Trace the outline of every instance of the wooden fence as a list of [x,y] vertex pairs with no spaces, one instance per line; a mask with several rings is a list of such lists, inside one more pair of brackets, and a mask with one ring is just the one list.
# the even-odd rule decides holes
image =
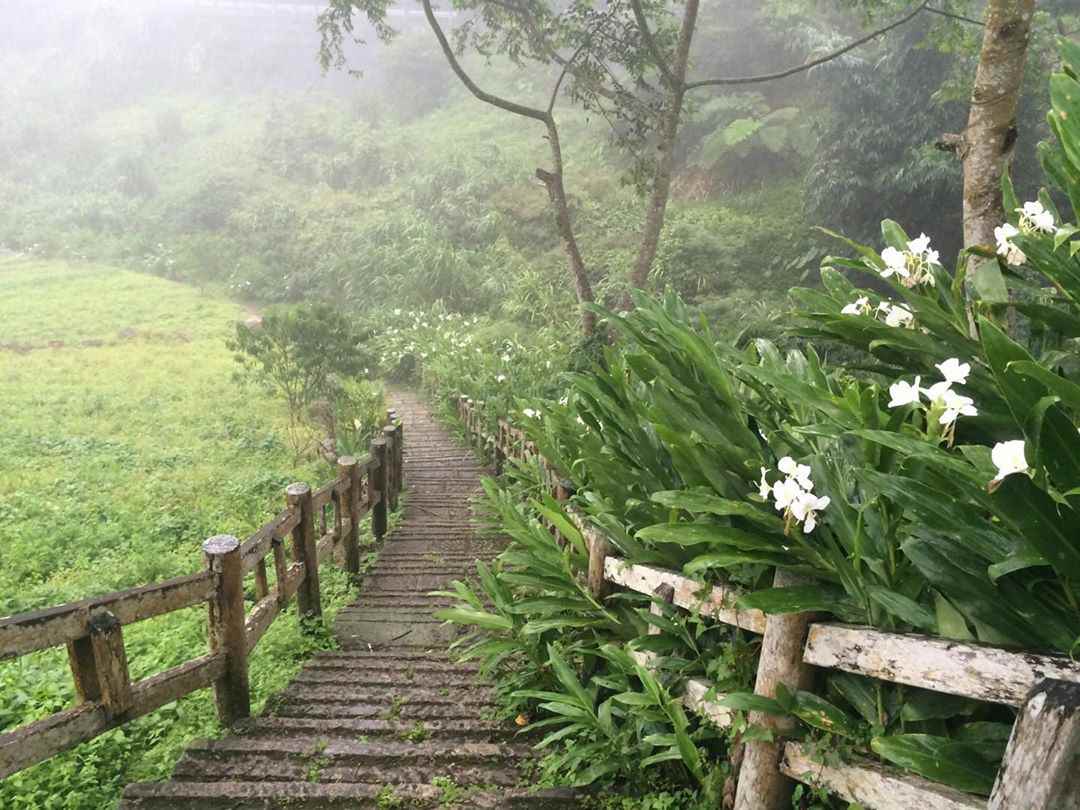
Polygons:
[[[763,637],[754,693],[775,698],[777,685],[813,690],[815,668],[831,669],[1016,708],[1018,715],[989,801],[867,759],[824,764],[799,742],[783,740],[795,721],[751,711],[750,722],[773,729],[776,740],[746,742],[733,806],[738,810],[780,810],[790,807],[794,781],[825,788],[845,800],[873,810],[1080,810],[1080,662],[1061,656],[1035,654],[917,634],[896,633],[820,620],[813,613],[764,615],[761,611],[735,609],[740,590],[723,584],[707,587],[676,572],[630,562],[612,554],[612,542],[597,528],[571,512],[589,550],[588,587],[600,598],[617,585]],[[494,435],[483,428],[482,404],[463,397],[457,401],[459,416],[476,444],[495,458],[497,467],[507,459],[539,462],[554,497],[566,500],[566,487],[521,430],[500,419]],[[719,703],[723,697],[706,680],[690,679],[681,697],[685,706],[724,728],[732,723],[732,711]],[[773,586],[788,587],[806,583],[778,570]],[[648,666],[652,655],[638,653],[638,661]]]
[[[63,645],[67,647],[78,703],[73,707],[0,735],[0,779],[204,688],[213,686],[219,719],[226,726],[250,715],[248,659],[260,639],[295,594],[301,616],[320,617],[319,564],[337,555],[351,574],[360,573],[360,519],[370,511],[372,534],[377,542],[386,534],[388,515],[402,487],[403,428],[390,411],[389,423],[364,457],[338,459],[338,477],[313,492],[305,482],[287,486],[284,510],[242,542],[230,535],[213,536],[202,544],[206,566],[198,573],[77,602],[0,619],[0,661]],[[133,683],[129,674],[122,628],[126,625],[202,604],[208,605],[209,652],[156,675]],[[245,581],[251,575],[256,603],[248,611],[245,601]]]

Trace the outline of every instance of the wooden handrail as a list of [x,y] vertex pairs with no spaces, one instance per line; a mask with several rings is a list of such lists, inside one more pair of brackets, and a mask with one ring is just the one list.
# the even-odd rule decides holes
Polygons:
[[[79,705],[0,735],[0,779],[39,762],[200,689],[214,686],[219,718],[226,726],[250,714],[248,656],[294,595],[302,615],[321,616],[318,564],[335,556],[340,547],[346,571],[359,574],[360,519],[371,510],[376,541],[386,533],[388,503],[395,502],[403,484],[402,468],[403,425],[396,419],[363,457],[339,459],[337,477],[313,492],[307,484],[293,484],[287,489],[285,509],[241,542],[232,536],[217,536],[204,542],[207,568],[196,573],[46,609],[0,618],[0,661],[66,644]],[[136,683],[131,683],[122,628],[126,625],[202,604],[208,605],[210,652]],[[243,581],[248,574],[254,575],[256,602],[246,613]],[[333,523],[318,521],[325,531],[316,538],[316,516],[332,505]],[[294,561],[288,562],[285,546],[290,537]],[[275,573],[272,585],[268,573],[271,564]]]
[[23,613],[0,619],[0,661],[32,652],[62,645],[90,635],[90,615],[97,609],[106,609],[112,612],[123,626],[206,602],[215,587],[213,578],[207,570],[194,574],[177,577],[160,583],[133,588],[51,608]]

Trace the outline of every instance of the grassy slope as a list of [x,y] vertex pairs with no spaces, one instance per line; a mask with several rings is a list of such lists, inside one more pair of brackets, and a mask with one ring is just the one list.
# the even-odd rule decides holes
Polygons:
[[[292,480],[325,481],[330,475],[327,466],[298,465],[278,438],[284,417],[279,406],[261,391],[241,389],[229,380],[233,363],[222,342],[243,309],[180,284],[106,267],[0,260],[0,344],[21,343],[24,351],[0,350],[0,616],[191,572],[201,567],[200,541],[221,531],[243,536],[279,510],[285,486]],[[7,808],[103,808],[111,806],[127,780],[165,776],[187,738],[215,731],[210,696],[204,692],[0,783],[0,806]],[[0,666],[0,728],[10,728],[66,706],[73,697],[64,653],[56,649]],[[192,609],[124,629],[133,677],[140,679],[205,651],[205,611]],[[257,702],[287,682],[309,643],[301,638],[294,611],[273,626],[251,663]],[[333,608],[346,602],[349,587],[342,576],[326,572],[324,602]]]

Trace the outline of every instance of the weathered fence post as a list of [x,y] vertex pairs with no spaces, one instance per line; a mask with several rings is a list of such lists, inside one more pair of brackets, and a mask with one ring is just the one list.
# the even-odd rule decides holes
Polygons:
[[395,464],[394,468],[395,472],[395,491],[399,494],[404,491],[404,476],[403,472],[404,460],[404,446],[403,425],[399,420],[394,424],[395,430],[394,436],[395,440]]
[[349,481],[349,485],[342,497],[344,509],[348,513],[349,521],[349,530],[342,539],[344,547],[345,567],[349,573],[358,574],[360,567],[359,540],[360,502],[360,494],[361,480],[360,469],[356,458],[349,456],[338,458],[338,468],[340,475],[345,477]]
[[387,425],[383,430],[383,435],[387,445],[385,457],[386,461],[386,471],[385,482],[388,495],[387,508],[391,513],[397,509],[398,495],[395,485],[397,480],[396,463],[397,451],[395,437],[395,428]]
[[73,677],[76,693],[82,703],[93,703],[99,700],[101,695],[90,636],[88,635],[67,643],[70,667]]
[[496,477],[502,475],[504,470],[506,457],[505,448],[505,435],[506,424],[503,419],[499,419],[497,425],[494,459],[494,469]]
[[[751,712],[748,719],[751,724],[771,729],[775,733],[772,741],[755,740],[746,742],[736,791],[735,810],[785,810],[790,807],[793,782],[779,770],[778,764],[783,743],[781,737],[795,728],[795,719],[788,717],[779,717],[759,712]],[[790,689],[808,689],[813,679],[813,669],[803,662],[803,652],[809,625],[816,616],[812,612],[768,615],[760,654],[754,691],[758,695],[774,698],[779,683]],[[789,587],[805,584],[806,580],[781,569],[775,572],[774,587]]]
[[322,613],[314,520],[312,505],[312,493],[309,484],[298,482],[289,485],[286,490],[287,503],[297,514],[299,521],[292,534],[293,558],[304,564],[304,576],[297,592],[298,610],[301,618],[320,617]]
[[610,548],[609,542],[605,534],[583,525],[582,533],[586,541],[589,557],[588,561],[587,582],[588,589],[595,599],[600,600],[607,594],[608,589],[604,574],[605,568],[605,561]]
[[120,622],[114,614],[105,609],[94,610],[90,619],[90,639],[100,693],[99,699],[110,718],[117,717],[127,711],[131,704],[132,692],[127,660]]
[[1080,684],[1052,679],[1039,681],[1029,694],[1016,719],[988,806],[988,810],[1080,810]]
[[129,708],[131,701],[131,686],[121,626],[115,615],[105,609],[93,610],[89,623],[90,629],[89,634],[68,644],[69,659],[77,693],[81,702],[102,704],[110,718],[120,715]]
[[388,517],[387,510],[387,439],[379,438],[372,441],[371,450],[373,459],[369,474],[369,490],[372,503],[372,533],[376,541],[380,541],[386,534]]
[[207,566],[217,577],[217,587],[209,603],[209,639],[211,651],[225,656],[225,672],[215,683],[215,700],[220,722],[227,726],[250,715],[250,691],[249,687],[242,563],[239,542],[234,536],[218,535],[204,541],[203,548]]
[[255,585],[256,601],[260,600],[269,594],[269,590],[268,571],[265,557],[261,557],[257,562],[255,572]]

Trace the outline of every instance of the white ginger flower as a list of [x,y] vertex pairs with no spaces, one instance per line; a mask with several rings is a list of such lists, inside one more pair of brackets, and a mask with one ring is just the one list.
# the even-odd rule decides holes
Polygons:
[[979,415],[972,398],[958,394],[949,388],[941,398],[946,408],[939,418],[939,423],[945,426],[952,425],[960,415],[971,416]]
[[868,297],[859,297],[856,301],[845,306],[841,310],[841,314],[850,315],[868,315],[871,309]]
[[911,253],[917,256],[923,256],[929,249],[930,239],[925,233],[921,233],[918,238],[907,243],[908,249]]
[[1002,481],[1008,475],[1027,472],[1029,468],[1025,454],[1025,440],[1012,440],[995,444],[991,452],[991,460],[997,468],[997,475],[993,478],[991,483]]
[[771,486],[766,479],[766,475],[768,471],[766,467],[761,467],[761,477],[759,482],[758,495],[762,498],[767,500],[772,490]]
[[997,253],[1005,258],[1006,262],[1012,266],[1018,266],[1026,263],[1027,259],[1023,251],[1012,242],[1012,238],[1020,234],[1019,230],[1008,222],[994,229]]
[[808,465],[797,464],[791,456],[784,456],[778,463],[778,469],[783,473],[789,477],[795,479],[799,486],[808,491],[813,490],[813,481],[810,479],[811,469]]
[[794,478],[788,478],[781,481],[777,481],[772,488],[773,495],[775,499],[775,509],[778,511],[785,511],[790,508],[795,499],[805,493]]
[[888,404],[888,408],[901,407],[920,403],[920,377],[916,376],[913,384],[902,380],[898,381],[890,386],[889,391],[891,398]]
[[817,524],[817,512],[823,511],[831,502],[829,496],[818,497],[810,493],[803,492],[791,503],[791,515],[799,522],[803,524],[803,531],[808,534],[813,531]]
[[907,278],[909,274],[907,263],[907,258],[904,253],[890,246],[884,249],[881,254],[882,261],[885,263],[885,267],[879,271],[882,278],[888,278],[895,274],[903,278]]
[[1054,234],[1057,230],[1052,212],[1048,210],[1038,201],[1030,201],[1024,203],[1023,207],[1015,210],[1021,215],[1021,226],[1032,232]]
[[898,304],[893,306],[887,311],[885,322],[888,326],[900,328],[903,327],[913,327],[914,323],[914,316],[912,312],[902,305]]
[[972,368],[969,363],[961,363],[958,358],[950,358],[942,363],[935,366],[941,373],[945,381],[954,384],[965,384]]

